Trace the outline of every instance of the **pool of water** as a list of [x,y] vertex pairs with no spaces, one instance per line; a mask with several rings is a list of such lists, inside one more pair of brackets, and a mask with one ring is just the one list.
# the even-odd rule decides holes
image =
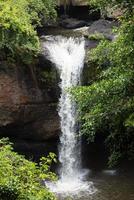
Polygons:
[[[83,156],[83,168],[90,169],[89,173],[85,180],[86,181],[88,181],[89,187],[91,183],[91,187],[93,186],[94,193],[90,193],[90,191],[85,190],[81,190],[81,192],[77,191],[78,192],[68,193],[64,192],[57,194],[58,200],[134,200],[134,163],[130,163],[126,162],[125,163],[121,169],[115,170],[108,170],[107,167],[106,162],[107,164],[105,157],[100,153],[98,156],[94,151],[92,154],[92,150],[88,151],[88,145],[87,147],[85,143],[84,145],[82,145],[86,148],[84,148],[82,158]],[[15,148],[17,152],[25,154],[27,158],[33,158],[33,160],[38,162],[39,158],[40,157],[44,155],[48,154],[49,151],[54,152],[56,152],[56,149],[57,145],[52,143],[48,144],[44,143],[38,144],[19,142],[20,143],[15,143]],[[53,170],[57,172],[57,170],[58,166],[55,166]],[[96,152],[101,152],[100,149]],[[92,147],[93,150],[96,147]],[[47,152],[44,151],[47,149]],[[91,189],[90,187],[88,188]]]
[[91,193],[88,191],[80,191],[82,192],[77,191],[77,194],[75,191],[75,194],[71,193],[67,193],[57,194],[58,199],[61,200],[134,200],[134,174],[131,170],[131,172],[123,173],[125,172],[119,172],[115,170],[104,170],[99,172],[95,171],[90,172],[88,179],[90,185],[90,182],[92,182],[94,187],[94,191],[95,192]]

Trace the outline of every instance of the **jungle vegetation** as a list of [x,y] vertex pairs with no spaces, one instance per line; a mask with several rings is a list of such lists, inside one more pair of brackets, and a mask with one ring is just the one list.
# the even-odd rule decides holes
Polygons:
[[23,156],[13,151],[12,143],[9,142],[8,138],[4,138],[0,140],[0,199],[3,200],[22,200],[20,199],[27,200],[54,200],[56,199],[54,195],[45,187],[44,180],[54,180],[52,181],[56,180],[56,175],[50,171],[50,168],[52,161],[56,162],[55,156],[52,152],[47,156],[49,157],[43,157],[41,158],[39,163],[38,164],[34,162],[28,160]]
[[40,49],[40,47],[39,38],[37,34],[37,27],[42,26],[43,23],[50,20],[54,20],[56,17],[56,9],[55,11],[56,4],[56,0],[0,0],[0,60],[7,60],[11,61],[16,60],[14,61],[20,60],[25,63],[30,63],[34,56],[35,58],[38,53]]
[[108,165],[111,167],[116,165],[124,159],[130,160],[134,159],[134,90],[134,2],[130,0],[115,0],[111,1],[107,0],[90,0],[90,4],[94,5],[102,10],[106,10],[109,5],[114,8],[122,10],[122,13],[118,20],[121,23],[120,27],[115,29],[116,36],[112,42],[103,39],[96,48],[89,52],[89,60],[93,62],[98,70],[97,78],[88,85],[86,86],[77,87],[71,90],[71,92],[75,99],[78,105],[79,119],[81,126],[81,134],[86,135],[88,141],[94,142],[97,135],[100,134],[105,138],[105,142],[106,148],[109,153],[109,158]]

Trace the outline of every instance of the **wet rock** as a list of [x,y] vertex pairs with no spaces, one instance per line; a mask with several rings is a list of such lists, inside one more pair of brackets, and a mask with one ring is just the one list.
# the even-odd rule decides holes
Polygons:
[[113,40],[115,36],[115,35],[112,30],[113,30],[113,28],[118,26],[118,23],[115,21],[110,21],[102,19],[98,20],[92,23],[93,24],[89,27],[88,32],[89,35],[98,33],[102,34],[105,38],[109,40]]
[[65,28],[70,29],[72,29],[82,27],[87,25],[87,22],[85,21],[72,18],[69,18],[61,20],[60,25]]
[[59,120],[57,116],[53,116],[49,119],[46,119],[45,121],[45,119],[38,121],[34,123],[33,128],[35,128],[37,131],[38,138],[39,136],[40,138],[45,140],[48,139],[57,138],[59,135],[61,131],[60,132],[60,127]]
[[[37,79],[37,74],[31,71],[31,68],[24,68],[21,66],[16,66],[14,65],[10,66],[6,62],[2,62],[0,66],[0,136],[5,136],[30,139],[43,140],[50,138],[57,137],[59,128],[57,108],[57,104],[55,107],[50,105],[53,100],[50,94],[55,92],[49,85],[45,86],[44,90],[40,86]],[[46,126],[50,127],[49,128],[49,132],[46,131]],[[56,125],[51,126],[52,122]]]

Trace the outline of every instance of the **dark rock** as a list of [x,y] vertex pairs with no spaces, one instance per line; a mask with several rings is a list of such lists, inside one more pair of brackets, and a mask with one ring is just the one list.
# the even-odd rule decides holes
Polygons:
[[85,47],[89,49],[91,49],[97,47],[98,43],[98,41],[95,41],[86,39],[85,42]]
[[[81,20],[89,21],[90,20],[96,20],[100,19],[100,12],[99,8],[97,11],[97,9],[93,9],[89,6],[87,5],[89,4],[84,4],[86,5],[80,5],[82,6],[76,5],[72,5],[66,6],[66,9],[65,7],[61,5],[62,6],[59,6],[57,10],[58,14],[59,17],[63,17],[64,15],[64,19],[66,17],[75,18]],[[83,4],[83,1],[79,2]]]
[[113,40],[115,36],[115,35],[112,30],[113,30],[113,28],[118,26],[118,25],[117,21],[110,21],[102,19],[101,19],[99,20],[98,20],[92,23],[93,24],[89,27],[88,32],[89,35],[94,34],[100,33],[101,34],[107,39],[109,40]]
[[59,120],[57,116],[53,116],[49,119],[46,119],[45,121],[45,119],[41,121],[40,119],[40,121],[36,121],[33,126],[34,129],[38,131],[36,131],[38,136],[39,138],[40,136],[40,138],[45,140],[48,139],[57,138],[59,135],[61,131],[60,132],[59,126],[60,128],[59,121]]
[[73,29],[85,26],[87,25],[87,22],[82,20],[78,20],[73,18],[69,18],[61,20],[60,25],[65,28],[69,29]]
[[[30,139],[43,140],[50,138],[57,137],[60,131],[59,126],[57,108],[57,104],[54,106],[50,105],[54,101],[50,95],[52,89],[49,85],[45,86],[43,91],[43,86],[41,88],[37,79],[37,73],[31,70],[30,66],[26,68],[12,65],[13,66],[9,66],[6,62],[2,62],[0,66],[0,136],[5,136]],[[46,124],[49,128],[49,131],[47,133]],[[33,65],[31,69],[34,69]],[[53,94],[55,92],[53,88]],[[53,126],[51,125],[53,120]]]
[[58,141],[54,139],[55,140],[39,141],[34,141],[19,139],[12,139],[14,140],[10,140],[12,141],[14,145],[13,146],[15,151],[19,152],[21,154],[25,155],[26,157],[27,158],[31,160],[31,158],[34,162],[35,160],[37,163],[42,156],[46,156],[50,153],[48,152],[55,152],[57,155],[57,143]]

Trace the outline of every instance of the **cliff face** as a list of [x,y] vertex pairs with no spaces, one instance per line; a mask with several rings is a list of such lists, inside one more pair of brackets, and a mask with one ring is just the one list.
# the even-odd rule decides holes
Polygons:
[[[44,90],[39,87],[38,81],[33,71],[31,71],[29,67],[25,68],[13,65],[9,65],[4,62],[0,64],[0,136],[7,136],[28,139],[43,140],[55,137],[59,134],[59,123],[57,111],[56,112],[57,102],[55,88],[50,87],[49,84]],[[52,91],[53,93],[53,99],[52,96]]]

